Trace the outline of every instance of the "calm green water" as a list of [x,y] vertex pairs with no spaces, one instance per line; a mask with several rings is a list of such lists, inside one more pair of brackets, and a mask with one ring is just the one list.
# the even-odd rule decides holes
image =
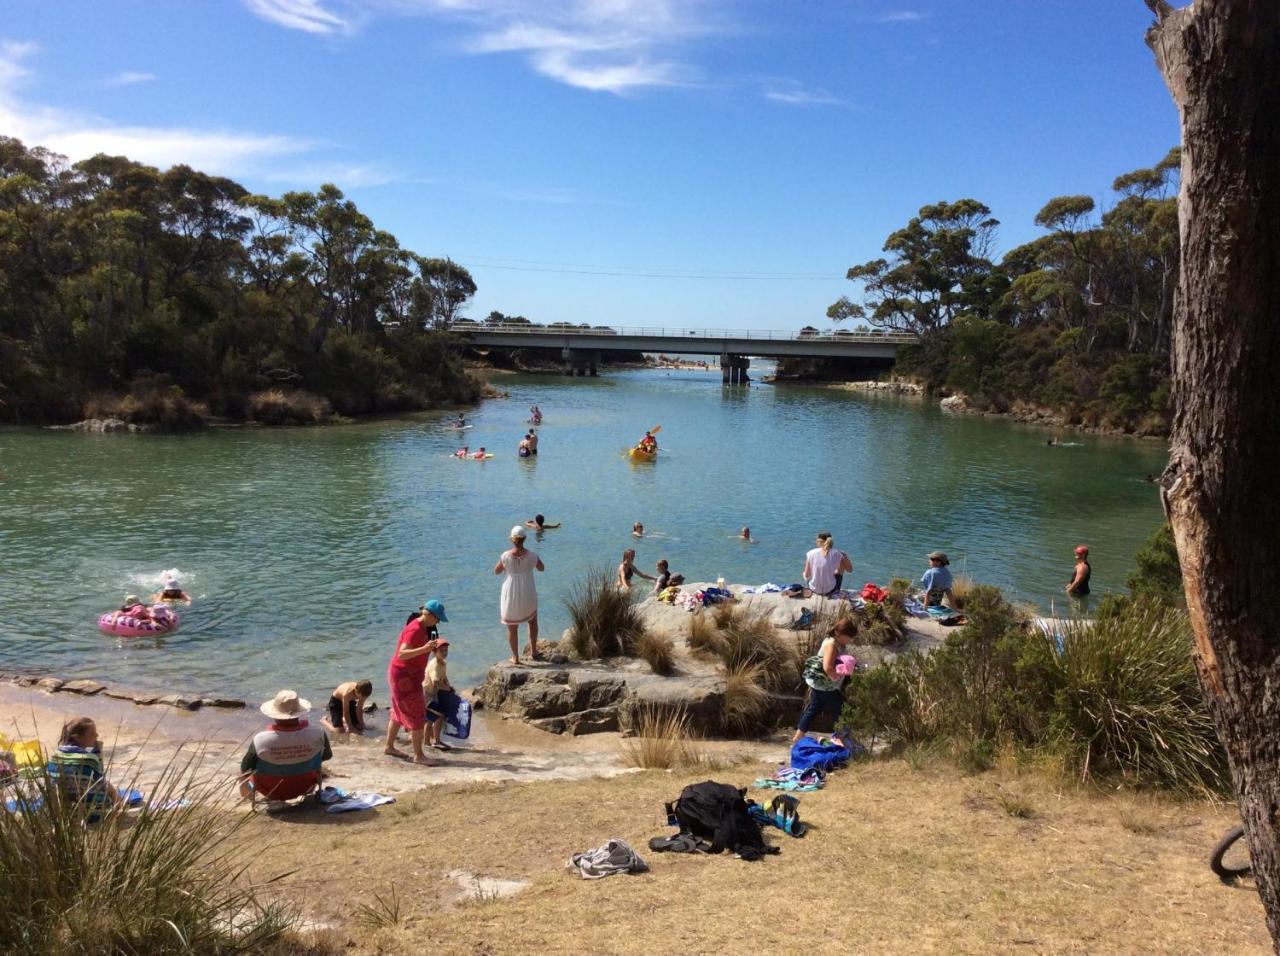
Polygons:
[[[1092,547],[1095,593],[1122,589],[1135,549],[1161,520],[1155,490],[1141,479],[1163,468],[1164,448],[1158,443],[1079,436],[1080,447],[1047,448],[1045,431],[989,420],[948,417],[919,400],[787,387],[721,388],[718,373],[635,371],[594,379],[504,378],[512,399],[490,401],[471,415],[467,441],[498,453],[492,462],[461,462],[449,456],[460,440],[436,415],[307,430],[240,429],[188,436],[91,436],[21,429],[0,430],[0,668],[40,668],[135,686],[260,696],[290,685],[321,703],[339,680],[370,675],[382,695],[388,653],[409,609],[436,595],[448,606],[454,680],[470,681],[508,652],[498,614],[499,579],[491,572],[511,526],[540,511],[565,527],[531,543],[548,566],[539,581],[544,636],[557,637],[568,621],[561,599],[590,566],[615,566],[623,548],[636,544],[642,569],[664,556],[687,578],[787,583],[797,578],[816,529],[829,529],[855,562],[854,584],[923,573],[929,549],[945,549],[958,570],[1048,607],[1070,575],[1074,544]],[[121,640],[98,634],[95,621],[130,589],[143,593],[174,567],[197,602],[181,612],[182,630],[168,638]],[[647,427],[661,423],[662,453],[657,463],[632,464],[619,453]],[[514,452],[532,401],[543,407],[540,456],[521,461]],[[635,543],[629,529],[637,519],[655,534]],[[742,525],[751,525],[756,545],[732,540]]]

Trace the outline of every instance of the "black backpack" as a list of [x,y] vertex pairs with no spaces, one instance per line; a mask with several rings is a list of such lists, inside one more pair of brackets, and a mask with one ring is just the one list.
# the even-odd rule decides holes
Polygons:
[[679,825],[681,832],[711,840],[711,852],[718,853],[727,849],[738,854],[745,859],[760,859],[765,853],[777,853],[777,849],[766,845],[758,823],[750,817],[745,799],[745,791],[726,784],[708,781],[685,787],[676,801],[665,806],[670,820]]

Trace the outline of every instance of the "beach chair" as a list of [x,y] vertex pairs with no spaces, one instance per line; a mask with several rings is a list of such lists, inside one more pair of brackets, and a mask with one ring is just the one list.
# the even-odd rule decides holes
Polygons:
[[273,805],[301,799],[319,790],[322,774],[318,765],[313,766],[311,761],[294,765],[278,765],[263,761],[249,776],[251,807],[256,810],[259,799]]
[[30,768],[39,768],[45,765],[47,757],[39,740],[15,741],[0,733],[0,753],[11,754],[11,761],[17,769]]

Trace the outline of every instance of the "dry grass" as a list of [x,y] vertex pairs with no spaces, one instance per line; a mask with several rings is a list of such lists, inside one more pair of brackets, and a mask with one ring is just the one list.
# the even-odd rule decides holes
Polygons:
[[[1208,850],[1234,820],[1231,809],[1202,802],[1149,802],[1056,787],[1029,776],[1017,790],[1037,810],[1030,820],[1010,816],[994,799],[972,801],[973,779],[939,764],[916,771],[898,760],[862,763],[833,776],[821,792],[801,795],[803,819],[814,828],[804,841],[766,834],[783,852],[756,865],[721,856],[656,855],[645,849],[648,838],[668,833],[662,805],[708,771],[634,773],[607,780],[444,786],[401,798],[396,812],[253,820],[245,839],[274,843],[261,862],[274,871],[298,869],[283,888],[314,920],[338,923],[355,953],[417,954],[426,939],[437,954],[603,953],[659,954],[778,952],[853,953],[1172,953],[1262,954],[1272,952],[1256,892],[1223,887],[1204,864]],[[599,845],[614,836],[637,848],[653,872],[599,883],[571,877],[561,867],[571,854]],[[841,927],[815,935],[778,910],[780,887],[827,887],[842,911]],[[480,876],[532,881],[529,888],[514,897],[457,907],[458,886],[444,875],[459,866]],[[352,923],[361,903],[372,903],[393,878],[409,880],[401,925],[369,931]],[[1158,835],[1135,834],[1116,819],[1132,805],[1164,816],[1170,824]],[[334,873],[347,872],[354,861],[372,861],[364,875],[334,892]],[[759,771],[745,768],[714,777],[744,785]]]
[[763,727],[771,700],[769,693],[762,685],[761,668],[760,664],[740,664],[726,672],[723,692],[722,719],[726,728],[732,732],[742,734],[759,732]]
[[794,689],[799,680],[800,661],[794,643],[784,640],[772,625],[768,611],[735,606],[726,617],[720,633],[721,646],[720,653],[727,674],[742,672],[744,668],[756,668],[757,679],[761,686],[770,690]]
[[966,574],[954,574],[952,580],[952,596],[956,610],[963,609],[966,601],[976,585],[974,579]]
[[623,758],[629,766],[641,769],[672,770],[704,765],[708,762],[703,753],[691,736],[690,719],[684,707],[671,709],[659,708],[645,708],[632,720],[636,730],[635,735],[622,741]]
[[715,622],[715,616],[704,609],[695,612],[689,617],[690,627],[687,642],[689,647],[693,653],[718,657],[720,653],[720,645],[719,630]]
[[675,651],[672,641],[664,635],[646,630],[641,633],[634,643],[633,653],[648,663],[653,673],[665,676],[673,674],[675,670]]
[[269,389],[251,394],[248,400],[248,419],[268,425],[306,425],[321,424],[332,419],[333,411],[328,400],[308,392],[300,390]]
[[565,602],[571,621],[569,640],[579,660],[632,654],[647,629],[635,602],[635,593],[614,588],[612,576],[608,569],[593,569],[572,588]]

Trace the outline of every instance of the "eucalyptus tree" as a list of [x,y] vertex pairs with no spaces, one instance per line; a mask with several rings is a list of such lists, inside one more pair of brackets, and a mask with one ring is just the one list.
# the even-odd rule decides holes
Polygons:
[[1273,411],[1280,403],[1280,189],[1280,5],[1271,0],[1198,0],[1177,10],[1164,0],[1145,0],[1156,20],[1145,36],[1180,114],[1182,143],[1178,215],[1182,242],[1173,320],[1173,391],[1175,412],[1169,464],[1160,486],[1177,545],[1201,682],[1217,729],[1228,755],[1258,887],[1274,944],[1280,949],[1280,656],[1270,597],[1280,592],[1280,564],[1273,553],[1280,534],[1280,497],[1275,490],[1280,454]]

